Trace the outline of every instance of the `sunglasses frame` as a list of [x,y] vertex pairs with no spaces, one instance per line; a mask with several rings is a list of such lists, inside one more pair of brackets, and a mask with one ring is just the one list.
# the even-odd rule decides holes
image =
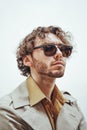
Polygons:
[[[58,49],[62,52],[62,54],[64,57],[69,57],[70,56],[72,52],[73,46],[69,45],[61,44],[62,43],[58,44],[48,43],[46,44],[40,45],[33,48],[32,51],[36,49],[43,48],[45,56],[46,55],[47,56],[51,56],[55,55]],[[51,55],[47,55],[45,50],[47,46],[51,46],[52,48],[52,45],[55,49],[54,53]],[[68,52],[67,53],[67,51],[68,51]],[[64,55],[63,53],[64,52]]]

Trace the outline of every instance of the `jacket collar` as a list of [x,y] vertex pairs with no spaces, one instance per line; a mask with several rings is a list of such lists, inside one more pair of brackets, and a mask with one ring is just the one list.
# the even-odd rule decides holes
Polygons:
[[19,85],[20,86],[16,88],[11,94],[12,99],[13,103],[13,106],[15,109],[21,107],[25,106],[30,104],[29,100],[28,91],[26,85],[26,81],[25,81]]
[[[16,88],[11,94],[12,99],[13,103],[13,106],[15,109],[18,108],[28,105],[32,105],[31,106],[37,103],[37,100],[34,100],[36,101],[32,103],[31,101],[30,103],[30,100],[28,90],[28,83],[29,82],[25,81],[19,85],[20,86]],[[62,93],[64,97],[67,101],[65,102],[70,105],[72,105],[75,101],[76,103],[76,99],[71,96],[71,95],[64,92],[62,92]],[[40,99],[40,101],[42,97],[42,99],[45,98],[45,95],[42,94]],[[40,91],[39,89],[38,91]],[[39,100],[39,97],[38,98]]]

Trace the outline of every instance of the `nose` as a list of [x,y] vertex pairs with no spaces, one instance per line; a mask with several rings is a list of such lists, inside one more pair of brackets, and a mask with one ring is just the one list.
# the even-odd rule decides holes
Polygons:
[[57,51],[55,55],[54,56],[55,59],[58,59],[63,57],[62,54],[62,53],[58,47],[57,50]]

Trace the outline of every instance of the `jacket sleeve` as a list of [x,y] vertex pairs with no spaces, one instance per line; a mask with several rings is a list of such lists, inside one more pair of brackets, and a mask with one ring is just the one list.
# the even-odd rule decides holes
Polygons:
[[80,121],[78,130],[87,130],[87,123],[83,114],[81,110],[80,109],[80,108],[76,102],[76,104],[77,108],[81,115],[81,120]]
[[87,130],[87,124],[83,115],[82,114],[82,118],[81,121],[79,125],[79,130]]
[[0,107],[0,130],[33,130],[27,122],[26,122],[18,115],[10,109],[6,107]]

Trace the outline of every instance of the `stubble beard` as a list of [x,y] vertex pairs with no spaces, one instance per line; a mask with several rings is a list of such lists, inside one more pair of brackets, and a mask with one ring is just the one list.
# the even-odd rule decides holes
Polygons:
[[35,59],[34,57],[33,59],[34,67],[38,74],[42,75],[40,76],[45,76],[53,78],[59,78],[63,76],[64,74],[64,70],[62,70],[60,66],[58,69],[59,70],[53,71],[48,69],[48,66],[44,63]]

